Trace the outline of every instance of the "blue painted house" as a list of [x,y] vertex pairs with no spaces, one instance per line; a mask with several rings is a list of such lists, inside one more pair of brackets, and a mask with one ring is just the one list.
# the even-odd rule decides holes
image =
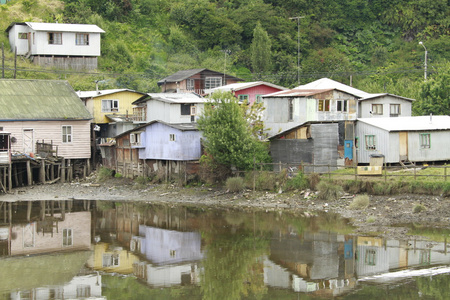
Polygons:
[[116,172],[128,177],[143,176],[150,176],[155,175],[161,178],[169,178],[175,175],[185,176],[195,172],[201,155],[201,142],[202,134],[196,127],[195,123],[172,124],[160,121],[152,121],[116,136],[113,142],[100,145],[104,166],[114,169]]

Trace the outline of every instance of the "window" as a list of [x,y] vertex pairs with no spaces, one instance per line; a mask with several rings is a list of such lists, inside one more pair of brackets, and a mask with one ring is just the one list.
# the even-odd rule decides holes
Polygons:
[[400,114],[400,104],[390,104],[390,117],[398,117]]
[[190,114],[191,116],[195,116],[197,113],[196,105],[195,107],[193,104],[190,108]]
[[105,267],[115,267],[120,265],[120,259],[119,253],[105,253],[104,255],[103,253],[102,266]]
[[366,150],[376,150],[375,137],[374,135],[366,135],[365,138],[365,146]]
[[136,146],[142,145],[141,144],[141,133],[139,132],[135,132],[137,133],[131,133],[130,136],[130,141],[131,145]]
[[61,45],[62,43],[62,33],[48,33],[48,43],[50,44],[57,45]]
[[376,264],[376,250],[374,249],[367,249],[365,255],[365,263],[366,265],[370,265],[375,266]]
[[242,103],[245,101],[249,102],[248,101],[249,99],[249,95],[243,94],[242,94],[238,96],[239,102]]
[[72,143],[72,126],[62,126],[62,142],[65,143]]
[[21,39],[27,39],[27,33],[23,32],[19,32],[18,34],[18,38]]
[[119,100],[102,100],[102,112],[118,112],[119,110]]
[[169,134],[169,141],[176,141],[176,137],[175,134]]
[[73,230],[71,229],[63,229],[63,246],[72,246],[73,244]]
[[188,78],[186,81],[186,89],[189,90],[194,90],[195,88],[195,84],[194,79]]
[[257,103],[261,103],[262,101],[262,95],[255,95],[255,100],[256,98],[255,102]]
[[222,78],[220,77],[206,77],[205,80],[205,89],[211,89],[217,87],[222,86]]
[[78,284],[76,287],[76,295],[78,299],[84,298],[88,298],[91,297],[91,286],[87,284]]
[[375,115],[383,115],[383,105],[381,104],[372,104],[372,114]]
[[423,149],[429,149],[430,147],[430,134],[428,133],[422,133],[424,134],[420,134],[420,147]]
[[330,100],[318,100],[318,111],[330,111]]
[[348,100],[338,100],[337,103],[337,111],[340,112],[347,112]]
[[76,45],[89,45],[89,34],[85,33],[76,33]]
[[288,119],[289,121],[293,121],[293,99],[289,99],[288,102]]
[[191,104],[181,104],[181,115],[191,115]]

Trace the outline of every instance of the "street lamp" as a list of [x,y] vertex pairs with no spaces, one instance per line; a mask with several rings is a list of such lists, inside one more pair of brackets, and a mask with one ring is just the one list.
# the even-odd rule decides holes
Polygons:
[[425,54],[424,69],[424,81],[428,80],[427,79],[427,49],[423,43],[424,42],[420,41],[419,44],[422,45],[425,50]]
[[305,17],[303,16],[300,16],[296,17],[292,17],[288,19],[295,19],[297,20],[298,30],[297,45],[298,43],[297,63],[297,74],[298,84],[300,84],[300,19]]

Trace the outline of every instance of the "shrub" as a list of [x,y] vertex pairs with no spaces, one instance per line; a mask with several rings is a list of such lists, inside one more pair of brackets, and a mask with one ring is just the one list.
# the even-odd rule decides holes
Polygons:
[[349,207],[351,209],[364,209],[368,207],[369,203],[369,196],[367,195],[357,195],[350,204]]
[[231,192],[238,192],[243,190],[244,188],[244,179],[240,177],[231,177],[226,180],[226,188]]
[[332,181],[326,180],[321,180],[317,186],[317,190],[319,191],[318,198],[324,200],[335,200],[339,198],[343,191],[343,190],[342,186],[334,184]]
[[413,209],[413,213],[419,213],[426,210],[426,207],[424,205],[420,204],[416,204]]
[[144,176],[140,176],[136,177],[134,181],[138,184],[145,185],[149,183],[150,181],[150,179],[148,177]]
[[308,187],[308,181],[303,172],[298,172],[295,177],[292,178],[287,180],[285,184],[285,188],[288,190],[300,189],[304,189]]
[[276,185],[277,180],[275,175],[267,171],[261,171],[263,172],[258,172],[256,179],[256,189],[259,190],[274,190]]
[[118,173],[117,173],[113,176],[116,178],[121,178],[124,176],[122,174]]
[[98,173],[97,180],[99,182],[103,182],[110,178],[112,178],[114,173],[114,170],[105,167],[101,167]]
[[371,216],[367,218],[366,222],[368,223],[372,223],[376,221],[376,217],[375,216]]
[[317,185],[319,184],[320,180],[320,175],[316,173],[311,173],[313,174],[309,174],[307,179],[308,179],[310,189],[315,190],[317,189]]

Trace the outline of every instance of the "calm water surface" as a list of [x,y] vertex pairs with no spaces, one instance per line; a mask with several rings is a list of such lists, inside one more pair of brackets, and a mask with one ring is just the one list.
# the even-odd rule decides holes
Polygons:
[[346,220],[330,213],[323,213],[307,218],[300,215],[276,211],[243,211],[127,202],[83,201],[31,201],[16,203],[0,202],[0,299],[251,299],[309,299],[326,298],[351,299],[450,299],[450,230],[423,228],[416,223],[413,229],[415,234],[428,234],[434,241],[384,239],[353,234],[353,229]]

